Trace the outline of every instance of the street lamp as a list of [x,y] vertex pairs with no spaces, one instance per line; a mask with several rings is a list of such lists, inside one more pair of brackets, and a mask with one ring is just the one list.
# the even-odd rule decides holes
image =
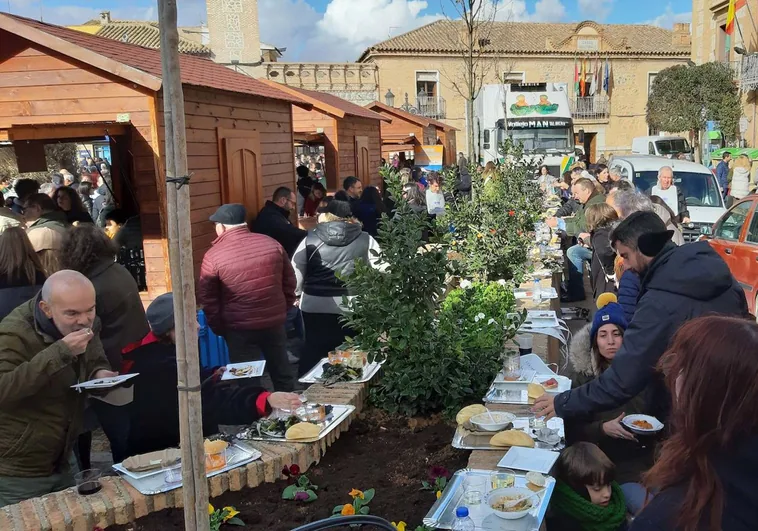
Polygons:
[[390,89],[388,89],[388,91],[385,95],[385,101],[386,105],[390,107],[394,107],[394,101],[395,97],[393,93],[392,93]]

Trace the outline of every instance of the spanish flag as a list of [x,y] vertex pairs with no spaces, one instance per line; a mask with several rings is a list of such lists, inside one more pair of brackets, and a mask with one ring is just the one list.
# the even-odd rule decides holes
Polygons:
[[725,31],[727,35],[733,35],[734,31],[736,13],[740,8],[745,6],[747,0],[730,0],[729,2],[726,21]]

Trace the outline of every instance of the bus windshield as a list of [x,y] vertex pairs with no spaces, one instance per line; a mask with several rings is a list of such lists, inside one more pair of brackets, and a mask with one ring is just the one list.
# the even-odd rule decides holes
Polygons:
[[573,134],[570,128],[565,128],[561,129],[528,129],[514,130],[508,131],[515,143],[523,142],[524,148],[527,152],[544,152],[550,150],[571,151],[573,148]]

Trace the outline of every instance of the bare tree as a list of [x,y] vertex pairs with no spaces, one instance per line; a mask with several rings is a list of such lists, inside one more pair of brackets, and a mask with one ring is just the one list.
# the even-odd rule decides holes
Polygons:
[[473,125],[474,111],[474,101],[481,91],[484,81],[497,66],[497,62],[489,48],[497,10],[496,3],[486,0],[450,0],[453,12],[446,16],[450,22],[448,34],[450,49],[460,54],[462,60],[460,68],[455,68],[453,72],[444,72],[443,74],[453,88],[466,102],[467,128],[467,146],[469,158],[473,156],[475,145],[475,133]]

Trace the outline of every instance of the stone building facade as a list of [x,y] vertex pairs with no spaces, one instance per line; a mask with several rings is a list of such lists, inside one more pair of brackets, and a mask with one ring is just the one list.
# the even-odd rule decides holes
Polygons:
[[379,99],[378,88],[378,72],[377,65],[369,63],[295,63],[276,62],[264,64],[265,75],[266,79],[294,87],[328,93],[359,105],[364,106]]
[[[758,88],[758,8],[753,1],[736,12],[737,24],[734,33],[730,38],[725,31],[729,0],[693,0],[692,25],[693,25],[691,50],[692,60],[697,64],[715,61],[727,63],[733,68],[741,91],[743,106],[743,116],[748,125],[741,137],[749,146],[756,146],[758,139],[758,98],[756,92]],[[744,53],[738,54],[736,48]]]
[[[604,25],[590,21],[573,24],[495,22],[482,49],[486,53],[484,83],[564,83],[569,87],[575,131],[583,130],[595,155],[630,152],[633,137],[650,134],[646,121],[646,104],[650,85],[657,72],[674,65],[687,63],[690,58],[689,24],[677,24],[673,31],[646,25]],[[461,83],[464,65],[458,42],[462,23],[458,21],[441,20],[374,45],[363,53],[358,62],[377,65],[378,73],[378,92],[382,96],[391,90],[398,106],[407,101],[415,110],[456,127],[458,148],[464,151],[467,144],[466,101],[452,85]],[[602,66],[607,58],[611,67],[611,89],[608,96],[595,97],[590,101],[576,96],[573,90],[575,65],[580,61],[587,60],[589,78],[599,61]]]
[[258,78],[263,73],[258,16],[258,0],[206,0],[207,18],[207,24],[210,36],[210,47],[213,53],[213,61]]

